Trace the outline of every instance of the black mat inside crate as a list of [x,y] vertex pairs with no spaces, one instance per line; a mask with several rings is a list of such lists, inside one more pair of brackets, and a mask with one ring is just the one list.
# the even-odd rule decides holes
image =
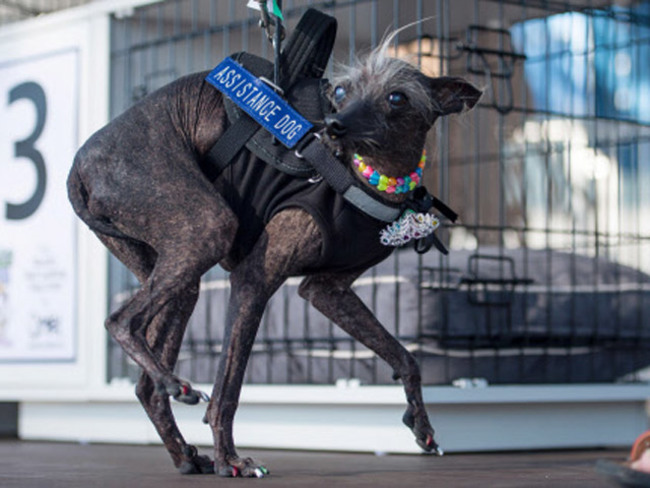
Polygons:
[[[480,254],[474,251],[452,251],[446,259],[433,252],[421,257],[411,250],[402,250],[360,278],[355,285],[355,290],[386,326],[420,360],[424,384],[448,384],[458,378],[474,377],[486,379],[490,383],[557,383],[618,381],[650,364],[650,276],[632,268],[596,258],[545,250],[481,248]],[[367,384],[392,384],[392,370],[372,353],[353,341],[297,295],[298,278],[283,286],[270,302],[264,317],[249,364],[246,381],[252,383],[297,383],[330,384],[342,378],[356,378]],[[195,312],[179,366],[180,374],[198,381],[213,382],[223,328],[221,314],[227,301],[228,287],[225,274],[208,282]]]

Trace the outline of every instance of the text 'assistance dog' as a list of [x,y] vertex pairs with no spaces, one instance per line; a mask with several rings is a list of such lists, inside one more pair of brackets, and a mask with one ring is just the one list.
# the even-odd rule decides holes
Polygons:
[[[410,240],[427,244],[438,221],[429,210],[434,205],[446,215],[454,214],[421,187],[425,137],[438,117],[473,107],[482,93],[464,79],[451,77],[429,78],[406,62],[387,56],[390,38],[356,65],[344,69],[329,83],[322,79],[335,38],[336,20],[315,10],[309,10],[299,23],[281,54],[279,88],[265,80],[273,77],[273,63],[245,53],[234,55],[213,71],[186,76],[147,96],[92,136],[77,153],[68,181],[69,197],[77,214],[141,282],[140,290],[105,322],[109,333],[143,370],[135,391],[177,467],[184,474],[215,472],[222,476],[262,477],[269,470],[252,460],[238,457],[231,432],[245,369],[267,301],[288,277],[304,276],[298,293],[327,317],[387,362],[403,382],[408,406],[403,418],[423,450],[440,453],[423,403],[419,368],[411,354],[390,335],[350,287],[365,270],[388,257],[394,248]],[[231,291],[218,374],[210,399],[173,374],[185,328],[198,298],[200,277],[217,263],[230,272]],[[173,418],[169,397],[191,404],[209,400],[206,417],[214,435],[214,462],[185,441]],[[298,111],[293,116],[285,100]],[[274,134],[259,125],[266,124]]]

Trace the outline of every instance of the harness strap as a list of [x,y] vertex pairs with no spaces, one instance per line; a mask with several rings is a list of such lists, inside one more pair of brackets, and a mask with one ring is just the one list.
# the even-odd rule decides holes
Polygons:
[[357,186],[351,185],[348,189],[342,196],[346,200],[367,214],[379,220],[386,222],[392,222],[399,218],[403,212],[400,208],[396,208],[385,204],[372,197]]
[[[306,11],[287,42],[286,46],[281,55],[281,64],[282,72],[280,87],[286,91],[301,77],[320,78],[325,70],[334,44],[337,28],[337,23],[336,19],[315,9],[311,8]],[[208,152],[202,164],[202,168],[207,177],[212,181],[230,164],[251,138],[261,128],[257,122],[248,115],[244,114],[227,127],[225,131]]]
[[438,251],[445,255],[449,255],[449,252],[442,242],[440,241],[434,233],[432,233],[422,239],[418,239],[415,243],[415,251],[419,254],[424,254],[429,251],[432,246],[435,246]]
[[354,184],[354,178],[334,155],[322,145],[317,137],[312,137],[310,141],[306,144],[300,153],[314,168],[323,178],[333,190],[342,195],[344,199],[365,213],[380,221],[392,222],[398,218],[403,212],[402,208],[387,204],[373,197]]
[[432,207],[440,211],[442,215],[443,215],[452,222],[456,222],[457,218],[458,218],[458,214],[449,207],[443,202],[434,196],[433,197]]
[[321,78],[327,66],[335,41],[337,29],[337,23],[336,19],[310,7],[304,14],[287,42],[286,46],[281,55],[281,62],[282,76],[279,84],[285,90],[292,86],[298,77]]
[[208,177],[210,181],[214,181],[222,172],[234,159],[246,143],[257,131],[260,127],[258,123],[253,119],[247,115],[241,117],[228,127],[208,152],[201,163],[201,167],[204,174]]
[[457,213],[450,208],[443,202],[434,196],[428,193],[427,189],[424,187],[417,187],[412,194],[413,198],[405,203],[409,209],[410,208],[416,212],[426,212],[431,208],[435,208],[440,211],[441,214],[454,223],[458,217]]

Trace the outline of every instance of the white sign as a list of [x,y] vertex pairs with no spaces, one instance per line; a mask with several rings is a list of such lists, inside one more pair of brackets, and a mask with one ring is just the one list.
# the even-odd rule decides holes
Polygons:
[[77,146],[79,58],[78,50],[69,48],[0,64],[0,362],[15,361],[74,361],[76,353],[74,305],[75,287],[75,219],[68,202],[65,182]]

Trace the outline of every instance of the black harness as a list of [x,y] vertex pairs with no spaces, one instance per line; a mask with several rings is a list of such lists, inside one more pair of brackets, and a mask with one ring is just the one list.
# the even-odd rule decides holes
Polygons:
[[[345,200],[366,214],[380,221],[389,223],[395,221],[408,209],[423,213],[434,207],[453,223],[458,215],[441,201],[430,195],[424,186],[416,188],[407,201],[400,205],[385,202],[365,189],[333,153],[318,140],[325,115],[332,112],[332,108],[325,94],[329,82],[322,78],[332,51],[336,35],[337,25],[336,19],[314,9],[309,9],[302,17],[281,53],[276,67],[268,60],[243,52],[231,56],[235,61],[276,90],[304,117],[314,125],[312,131],[303,138],[295,149],[288,149],[228,98],[223,97],[228,119],[227,128],[200,164],[204,173],[212,182],[235,160],[242,150],[246,149],[268,164],[285,173],[298,178],[324,179],[333,190],[342,195]],[[415,250],[420,253],[428,251],[432,245],[445,254],[447,250],[433,233],[415,242]],[[277,84],[270,82],[278,66]]]

